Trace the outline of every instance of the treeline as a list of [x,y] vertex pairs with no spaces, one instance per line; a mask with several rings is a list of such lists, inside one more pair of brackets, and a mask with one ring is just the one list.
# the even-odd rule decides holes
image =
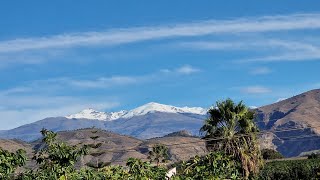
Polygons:
[[[183,180],[232,179],[314,179],[318,178],[320,163],[318,159],[313,159],[301,161],[279,161],[264,163],[264,159],[276,159],[284,157],[274,150],[265,150],[261,151],[257,140],[258,128],[254,121],[255,116],[253,112],[241,102],[236,104],[232,100],[228,99],[224,101],[217,102],[215,107],[208,110],[209,116],[200,130],[205,141],[209,153],[203,157],[196,156],[185,162],[177,163],[171,166],[177,168],[177,173],[169,178],[175,180]],[[102,145],[96,141],[99,137],[96,132],[92,132],[92,144],[73,146],[56,140],[57,133],[43,129],[41,132],[43,136],[43,146],[34,153],[33,159],[38,165],[36,169],[26,170],[20,173],[15,173],[17,168],[25,165],[26,157],[24,150],[19,150],[15,153],[13,153],[0,149],[0,179],[35,180],[49,179],[70,180],[99,180],[106,179],[114,180],[118,179],[135,180],[156,180],[168,179],[167,174],[169,169],[164,163],[169,159],[168,148],[163,145],[159,144],[154,145],[149,153],[149,162],[134,158],[129,158],[125,166],[114,166],[109,163],[101,162],[99,158],[100,154],[107,153],[97,150]],[[86,155],[90,155],[94,157],[94,161],[79,169],[75,169],[75,163]],[[315,155],[309,158],[317,158]]]
[[265,166],[260,172],[258,179],[265,180],[286,180],[290,179],[295,180],[313,180],[320,179],[320,159],[306,159],[302,160],[294,160],[278,161],[268,162]]

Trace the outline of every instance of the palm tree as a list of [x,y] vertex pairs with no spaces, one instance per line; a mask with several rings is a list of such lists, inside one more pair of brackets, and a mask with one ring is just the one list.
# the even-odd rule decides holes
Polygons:
[[261,164],[262,166],[262,161],[260,149],[257,139],[257,135],[258,129],[254,121],[254,113],[245,106],[242,101],[236,104],[230,99],[226,100],[221,102],[217,102],[215,107],[210,108],[208,112],[209,117],[199,131],[203,133],[206,142],[206,146],[209,151],[219,151],[223,152],[227,155],[230,155],[241,164],[242,171],[245,178],[249,178],[250,173],[256,174],[259,170]]
[[149,158],[150,160],[150,162],[156,162],[156,163],[158,167],[160,163],[162,163],[166,162],[169,158],[168,151],[168,147],[164,146],[166,145],[160,144],[156,144],[152,147],[152,151],[149,152],[148,160]]

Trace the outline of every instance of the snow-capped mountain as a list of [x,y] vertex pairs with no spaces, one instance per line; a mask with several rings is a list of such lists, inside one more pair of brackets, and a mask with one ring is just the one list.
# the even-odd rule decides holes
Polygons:
[[149,103],[134,109],[125,114],[122,118],[131,118],[131,117],[144,115],[153,112],[157,112],[176,113],[188,113],[204,115],[208,111],[203,108],[199,107],[176,107],[174,106],[161,104],[153,102],[151,102]]
[[91,108],[82,110],[78,113],[66,116],[66,118],[71,119],[75,118],[78,119],[86,119],[95,120],[110,121],[122,118],[126,118],[124,119],[131,118],[137,116],[141,116],[150,113],[155,112],[176,113],[189,113],[194,114],[205,115],[207,111],[206,109],[199,107],[177,107],[169,105],[160,104],[160,103],[151,102],[139,107],[129,111],[122,110],[117,112],[100,112],[95,110]]
[[78,113],[66,116],[66,118],[71,119],[75,118],[76,119],[85,119],[94,120],[111,121],[117,119],[118,119],[123,116],[123,115],[127,113],[126,111],[112,112],[111,113],[105,112],[100,112],[95,110],[91,108],[90,108],[82,110]]

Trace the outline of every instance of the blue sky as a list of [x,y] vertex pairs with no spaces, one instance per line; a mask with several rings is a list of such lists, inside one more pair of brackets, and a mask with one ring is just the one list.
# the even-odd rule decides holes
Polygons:
[[170,0],[156,1],[62,1],[13,1],[1,1],[0,10],[0,106],[1,129],[8,129],[50,116],[61,116],[76,112],[88,107],[106,111],[114,111],[122,109],[130,109],[151,101],[178,106],[194,106],[209,107],[216,101],[229,97],[237,101],[243,100],[248,106],[260,106],[272,103],[283,98],[287,98],[302,92],[320,87],[320,45],[319,41],[320,27],[320,4],[319,0],[301,1],[282,0],[254,1],[219,1],[215,0],[201,1],[174,1]]

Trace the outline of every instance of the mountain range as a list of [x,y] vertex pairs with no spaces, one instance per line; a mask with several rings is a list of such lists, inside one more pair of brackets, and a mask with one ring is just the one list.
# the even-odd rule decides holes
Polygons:
[[32,141],[41,137],[39,132],[43,128],[55,131],[71,130],[92,127],[96,127],[101,129],[110,130],[114,132],[131,136],[142,139],[146,139],[156,137],[160,137],[170,133],[182,130],[189,130],[192,134],[197,135],[204,119],[206,118],[206,110],[199,107],[176,107],[152,102],[128,111],[123,110],[118,112],[100,112],[90,108],[74,114],[63,117],[51,117],[15,128],[10,130],[0,131],[0,138],[19,139],[26,141]]
[[153,102],[151,102],[141,106],[129,111],[123,110],[116,112],[100,112],[95,110],[91,108],[85,109],[78,113],[66,116],[66,118],[71,119],[86,119],[95,120],[110,121],[120,119],[129,119],[137,116],[141,116],[145,115],[149,113],[161,112],[166,113],[193,114],[204,115],[207,113],[207,110],[203,108],[199,107],[176,107],[174,106],[161,104]]
[[[148,139],[163,136],[170,133],[183,130],[187,130],[193,135],[199,135],[199,130],[207,116],[206,109],[198,107],[176,107],[152,102],[139,107],[132,110],[115,112],[100,112],[93,109],[86,109],[78,113],[62,117],[51,117],[15,128],[10,130],[0,131],[0,137],[8,139],[18,139],[26,141],[33,141],[41,137],[39,132],[43,127],[54,131],[61,131],[79,129],[83,128],[94,127],[141,139]],[[261,131],[260,143],[263,148],[272,148],[277,150],[288,157],[296,156],[303,152],[320,149],[320,139],[319,135],[320,129],[320,90],[316,89],[272,104],[253,109],[257,113],[256,121]]]

